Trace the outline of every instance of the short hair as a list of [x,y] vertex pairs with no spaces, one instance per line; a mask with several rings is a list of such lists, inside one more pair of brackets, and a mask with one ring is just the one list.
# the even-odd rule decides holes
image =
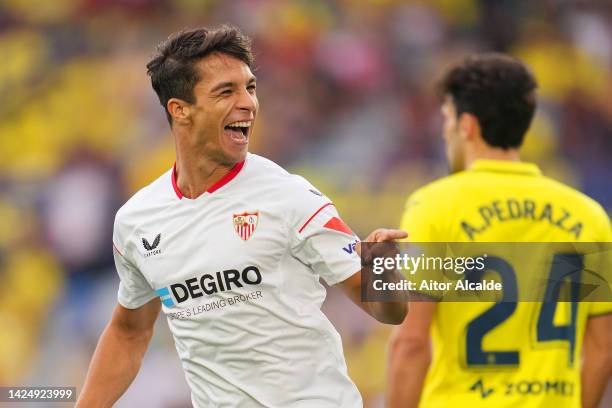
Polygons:
[[483,138],[490,146],[506,149],[520,147],[533,118],[536,106],[536,94],[537,82],[525,65],[517,59],[506,55],[495,53],[485,53],[468,57],[448,70],[438,85],[438,90],[442,96],[450,95],[457,110],[457,115],[467,112],[473,114],[479,121]]
[[167,108],[168,99],[175,98],[184,100],[190,103],[195,103],[194,87],[201,79],[198,70],[195,65],[202,59],[214,53],[222,53],[238,59],[251,68],[253,64],[253,56],[251,48],[251,40],[236,27],[227,25],[212,29],[202,28],[181,31],[173,34],[166,40],[157,46],[157,53],[146,66],[147,72],[151,79],[152,86],[165,110],[168,121],[172,125],[172,118]]

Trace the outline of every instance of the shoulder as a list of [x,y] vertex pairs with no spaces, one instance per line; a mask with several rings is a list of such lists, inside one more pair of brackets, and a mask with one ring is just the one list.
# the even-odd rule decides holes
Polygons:
[[246,165],[251,168],[252,172],[261,172],[262,174],[266,174],[280,176],[289,174],[286,170],[276,163],[271,160],[257,154],[249,153],[246,160]]
[[117,240],[116,245],[122,245],[124,240],[137,225],[157,213],[160,208],[169,204],[171,200],[178,198],[173,196],[171,176],[172,170],[168,170],[157,179],[150,184],[139,190],[117,211],[114,223],[114,240]]
[[254,176],[253,182],[258,183],[258,189],[271,190],[276,199],[282,198],[282,201],[298,201],[302,198],[308,196],[324,196],[313,185],[302,176],[290,173],[279,165],[268,159],[254,154],[249,154],[247,165],[251,168],[251,175]]
[[604,211],[600,204],[595,200],[582,192],[561,182],[556,180],[549,177],[543,176],[543,178],[548,185],[552,189],[557,193],[564,196],[569,198],[591,210],[597,212]]
[[460,172],[455,174],[440,178],[424,186],[419,188],[409,195],[406,201],[407,206],[418,203],[423,204],[428,208],[441,206],[448,207],[449,203],[457,199],[457,193],[460,193],[462,189],[469,180],[469,175],[465,172]]
[[437,240],[444,236],[440,231],[445,231],[455,215],[456,206],[460,203],[461,194],[465,194],[464,189],[469,182],[469,175],[465,172],[461,172],[438,179],[416,190],[407,198],[400,222],[401,228],[408,232],[411,240],[424,242]]
[[543,177],[553,194],[554,199],[565,204],[566,205],[571,206],[574,211],[580,211],[582,216],[591,218],[597,222],[601,222],[604,226],[609,226],[609,218],[605,210],[597,201],[585,194],[561,182],[548,177]]
[[258,184],[258,190],[276,204],[282,206],[291,223],[296,223],[310,216],[319,209],[324,206],[331,204],[331,200],[303,177],[289,172],[277,164],[270,160],[250,153],[248,160],[248,165],[252,167],[252,174],[257,177],[252,182]]

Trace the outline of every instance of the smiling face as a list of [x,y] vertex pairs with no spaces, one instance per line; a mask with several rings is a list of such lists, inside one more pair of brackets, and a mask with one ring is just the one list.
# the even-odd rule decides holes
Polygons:
[[258,101],[256,95],[256,79],[248,66],[240,60],[224,54],[214,53],[200,61],[197,65],[201,78],[194,88],[195,103],[189,105],[190,127],[190,134],[197,148],[204,152],[208,159],[222,165],[232,165],[245,159],[248,149],[248,145],[258,108]]

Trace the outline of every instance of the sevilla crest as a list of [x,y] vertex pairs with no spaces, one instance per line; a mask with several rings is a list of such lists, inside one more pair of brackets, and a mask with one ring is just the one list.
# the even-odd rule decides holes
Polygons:
[[258,225],[259,215],[259,211],[253,212],[245,212],[241,214],[233,214],[233,222],[234,228],[238,235],[245,241],[249,239]]

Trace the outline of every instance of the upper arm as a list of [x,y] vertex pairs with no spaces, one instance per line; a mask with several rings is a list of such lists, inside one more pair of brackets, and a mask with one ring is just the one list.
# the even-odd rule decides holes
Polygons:
[[588,319],[585,335],[585,344],[590,347],[602,351],[612,352],[612,313],[592,316]]
[[437,302],[431,301],[421,301],[417,302],[409,302],[409,312],[402,324],[394,328],[391,339],[391,346],[398,345],[409,346],[418,348],[429,347],[430,341],[430,328],[437,306]]
[[317,275],[323,278],[327,284],[334,285],[350,278],[361,269],[361,261],[355,249],[358,238],[342,220],[335,207],[329,199],[317,191],[303,179],[291,186],[292,190],[288,205],[290,212],[288,218],[289,235],[291,239],[291,252],[293,256],[309,267]]
[[161,304],[159,298],[155,298],[137,308],[131,309],[126,308],[120,304],[117,304],[113,313],[111,324],[122,331],[131,334],[141,334],[150,333],[153,329],[156,320],[161,308]]
[[155,292],[140,270],[129,261],[126,256],[119,252],[115,245],[114,250],[115,267],[120,279],[119,287],[117,296],[119,304],[126,309],[134,309],[139,308],[149,302],[157,296]]
[[120,279],[120,282],[117,296],[119,304],[128,309],[135,309],[144,305],[157,296],[155,292],[135,261],[140,256],[134,245],[130,245],[128,238],[130,234],[129,229],[121,222],[119,214],[117,215],[113,231],[113,252],[116,269]]
[[336,286],[340,288],[353,302],[357,304],[361,304],[361,270],[360,272],[355,273],[343,281],[339,282]]

